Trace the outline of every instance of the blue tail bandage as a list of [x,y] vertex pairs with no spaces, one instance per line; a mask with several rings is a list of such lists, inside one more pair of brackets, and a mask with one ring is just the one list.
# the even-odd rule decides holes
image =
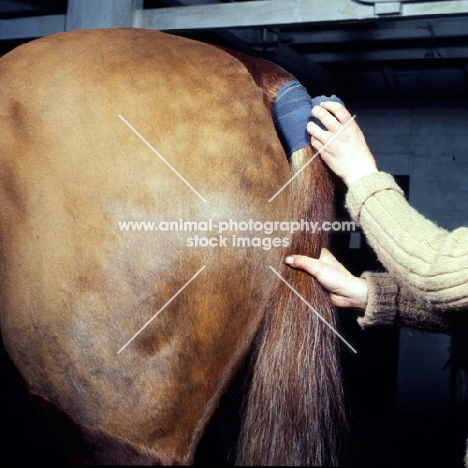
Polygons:
[[311,116],[311,109],[322,102],[327,101],[335,101],[344,104],[339,98],[334,95],[330,97],[324,96],[319,96],[312,99],[307,92],[306,88],[296,81],[291,81],[285,85],[279,90],[275,100],[272,104],[271,109],[273,119],[280,139],[285,149],[287,156],[290,156],[292,152],[309,145],[311,140],[306,128],[308,122],[313,121],[326,130],[319,120]]

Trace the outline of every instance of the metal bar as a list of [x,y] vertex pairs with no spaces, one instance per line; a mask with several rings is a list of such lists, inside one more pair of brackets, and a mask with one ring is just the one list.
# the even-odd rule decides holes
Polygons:
[[[404,17],[440,15],[455,15],[468,14],[468,0],[444,0],[402,4],[399,12],[389,16],[387,9],[380,10],[383,14],[377,14],[373,4],[365,4],[353,2],[349,0],[333,0],[333,7],[330,7],[330,0],[258,0],[235,3],[200,5],[178,7],[162,8],[151,10],[137,10],[134,14],[134,26],[163,30],[185,30],[252,27],[273,27],[308,23],[346,21],[394,17],[399,18]],[[386,2],[394,4],[398,2]]]
[[[302,30],[293,32],[294,45],[312,44],[333,44],[345,42],[348,44],[355,42],[370,41],[374,42],[391,41],[400,41],[423,40],[433,37],[440,38],[448,38],[452,39],[468,37],[468,18],[458,18],[451,18],[432,20],[423,19],[417,20],[409,20],[397,22],[393,21],[389,22],[379,22],[372,28],[368,30],[351,30],[347,28],[343,28],[334,30]],[[248,42],[248,36],[245,40]]]
[[132,25],[133,10],[132,12],[132,0],[114,0],[110,2],[107,0],[68,0],[68,4],[66,30],[100,28],[129,27]]
[[[329,2],[321,0],[259,0],[234,3],[164,8],[152,10],[141,10],[136,12],[137,19],[136,23],[142,27],[163,30],[211,29],[224,28],[289,25],[321,21],[334,21],[346,19],[363,19],[373,17],[373,6],[352,3],[348,0],[334,0],[332,9]],[[342,11],[344,6],[347,11]]]
[[0,40],[7,40],[26,39],[40,37],[65,31],[66,15],[50,15],[48,16],[37,16],[4,20],[0,20]]
[[[260,0],[235,3],[201,5],[144,10],[135,6],[142,2],[134,0],[131,26],[162,30],[188,30],[238,28],[247,27],[275,27],[283,25],[295,25],[320,22],[352,21],[381,18],[375,12],[373,4],[361,4],[345,0],[334,0],[332,9],[329,0]],[[119,18],[118,25],[107,18],[101,19],[98,26],[90,15],[86,24],[74,24],[72,10],[68,15],[56,15],[0,20],[0,40],[29,38],[43,36],[59,32],[77,27],[114,27],[128,25],[128,5],[127,3],[125,19]],[[427,0],[423,2],[402,4],[401,13],[391,17],[393,18],[427,16],[458,15],[468,14],[468,0],[445,0],[433,1]],[[79,5],[75,1],[70,5]]]
[[332,52],[324,52],[304,53],[303,55],[321,65],[332,62],[342,62],[346,61],[353,62],[365,61],[366,62],[377,62],[383,60],[425,60],[433,58],[454,59],[466,59],[467,55],[467,51],[466,47],[460,46],[447,47],[441,46],[432,47],[429,45],[426,47],[409,47],[401,49],[372,50],[368,51]]

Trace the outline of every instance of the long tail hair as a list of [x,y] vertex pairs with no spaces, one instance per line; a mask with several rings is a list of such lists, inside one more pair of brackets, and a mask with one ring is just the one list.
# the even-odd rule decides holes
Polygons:
[[[238,447],[237,463],[241,465],[290,465],[337,466],[343,463],[347,442],[347,425],[340,363],[338,338],[317,315],[318,314],[335,329],[336,313],[328,295],[315,279],[303,272],[296,271],[283,264],[279,274],[313,307],[313,311],[281,280],[269,303],[263,323],[254,343],[249,365],[250,387],[246,398]],[[291,220],[326,221],[334,218],[334,186],[328,171],[318,156],[292,182]],[[252,58],[240,57],[259,86],[263,87],[266,101],[272,103],[280,87],[295,78],[275,64]],[[329,234],[323,230],[313,233],[302,230],[295,232],[291,240],[290,252],[316,257],[328,242]],[[292,153],[290,160],[291,174],[295,173],[314,156],[313,147],[309,146]]]

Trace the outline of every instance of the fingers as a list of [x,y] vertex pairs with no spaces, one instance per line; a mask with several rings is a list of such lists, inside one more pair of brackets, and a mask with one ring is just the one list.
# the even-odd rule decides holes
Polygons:
[[320,106],[315,106],[325,109],[334,116],[337,121],[341,124],[345,124],[352,117],[347,108],[338,102],[330,101],[325,101],[320,104]]
[[305,271],[313,276],[317,276],[320,271],[320,264],[319,260],[299,255],[287,256],[284,262],[294,268],[300,269]]
[[342,125],[343,121],[348,121],[348,117],[351,118],[350,114],[342,104],[331,101],[326,101],[317,106],[314,106],[311,113],[317,119],[323,124],[326,130],[323,129],[313,121],[309,122],[306,129],[312,138],[311,143],[317,150],[321,150],[333,134],[338,132]]
[[309,122],[307,125],[307,132],[311,135],[312,139],[312,145],[319,149],[326,144],[327,139],[329,136],[329,132],[321,128],[314,122]]
[[288,256],[284,262],[294,268],[300,269],[305,271],[317,279],[324,288],[330,292],[330,296],[333,304],[338,307],[342,307],[353,308],[362,312],[365,310],[367,302],[368,292],[367,280],[353,276],[334,256],[328,249],[322,248],[319,259],[310,258],[305,256],[298,255]]
[[340,129],[342,125],[348,122],[352,117],[348,110],[340,103],[331,101],[326,101],[312,108],[312,115],[320,121],[325,126],[327,130],[321,129],[318,125],[313,122],[308,123],[307,130],[312,136],[322,142],[322,144],[326,136],[331,134],[328,132],[336,133]]
[[294,255],[286,257],[285,263],[291,266],[291,267],[303,270],[307,272],[314,277],[318,277],[323,271],[324,265],[333,265],[339,263],[333,254],[326,248],[321,249],[320,257],[317,259],[301,255]]
[[320,105],[313,107],[311,112],[313,117],[319,120],[323,125],[329,132],[336,132],[340,128],[341,124],[336,118],[335,115],[325,108]]

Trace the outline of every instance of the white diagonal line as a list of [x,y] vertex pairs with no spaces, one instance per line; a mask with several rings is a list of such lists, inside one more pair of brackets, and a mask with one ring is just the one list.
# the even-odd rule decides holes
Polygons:
[[167,301],[165,305],[156,312],[132,337],[117,353],[118,354],[134,340],[153,320],[158,316],[160,312],[168,306],[187,286],[200,274],[202,270],[206,268],[206,266],[201,267],[195,274],[191,279],[187,281],[183,287],[178,290],[176,294],[175,294]]
[[125,119],[122,115],[118,114],[119,118],[143,141],[170,169],[198,196],[204,203],[208,201],[203,197],[200,194],[178,171],[155,149],[132,125]]
[[321,150],[320,150],[307,162],[284,184],[268,201],[269,203],[280,194],[284,189],[286,187],[309,165],[335,138],[347,127],[349,123],[353,121],[357,117],[354,115],[349,121],[345,123],[341,129],[327,142]]
[[354,353],[357,353],[357,351],[338,333],[310,304],[295,290],[295,288],[290,285],[272,266],[268,266],[287,286],[306,304],[318,317],[321,320],[344,342]]

